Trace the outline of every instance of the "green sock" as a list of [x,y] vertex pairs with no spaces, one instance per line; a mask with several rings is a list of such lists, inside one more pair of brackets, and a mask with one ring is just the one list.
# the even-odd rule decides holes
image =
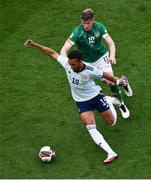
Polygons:
[[114,86],[110,86],[111,91],[113,94],[115,96],[122,101],[123,101],[123,97],[121,89],[119,86],[120,85],[112,85]]

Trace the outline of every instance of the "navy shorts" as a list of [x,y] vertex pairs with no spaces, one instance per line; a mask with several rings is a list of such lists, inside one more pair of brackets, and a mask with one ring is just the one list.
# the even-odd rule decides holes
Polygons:
[[78,108],[79,113],[81,113],[89,111],[94,111],[95,109],[99,111],[99,112],[103,112],[108,110],[109,109],[109,105],[108,102],[107,102],[104,94],[101,93],[99,94],[93,98],[87,101],[80,102],[76,102],[76,104]]

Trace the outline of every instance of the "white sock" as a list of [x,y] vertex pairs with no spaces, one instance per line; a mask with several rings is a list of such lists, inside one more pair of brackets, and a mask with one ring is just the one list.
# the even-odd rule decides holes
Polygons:
[[117,116],[116,110],[115,109],[113,105],[115,103],[116,103],[115,99],[117,98],[113,98],[109,96],[106,96],[106,99],[110,107],[110,111],[111,110],[114,117],[114,124],[113,122],[112,126],[116,124]]
[[105,140],[101,134],[96,128],[96,125],[92,125],[94,124],[90,125],[87,125],[86,127],[90,135],[96,144],[100,146],[102,149],[108,153],[108,155],[112,155],[116,154],[111,148]]

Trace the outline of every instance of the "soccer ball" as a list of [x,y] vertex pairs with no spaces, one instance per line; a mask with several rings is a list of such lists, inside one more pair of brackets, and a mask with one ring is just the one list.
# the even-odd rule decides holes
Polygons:
[[55,155],[55,150],[54,152],[50,146],[45,146],[41,148],[39,154],[39,158],[44,162],[48,162],[46,163],[51,162]]

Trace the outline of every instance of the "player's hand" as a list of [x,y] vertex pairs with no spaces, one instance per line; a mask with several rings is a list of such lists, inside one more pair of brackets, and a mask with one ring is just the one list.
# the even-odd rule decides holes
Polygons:
[[112,64],[116,64],[116,58],[115,57],[111,57],[111,55],[108,59],[111,63]]
[[29,39],[23,44],[26,46],[30,45],[34,45],[35,43],[33,40]]

